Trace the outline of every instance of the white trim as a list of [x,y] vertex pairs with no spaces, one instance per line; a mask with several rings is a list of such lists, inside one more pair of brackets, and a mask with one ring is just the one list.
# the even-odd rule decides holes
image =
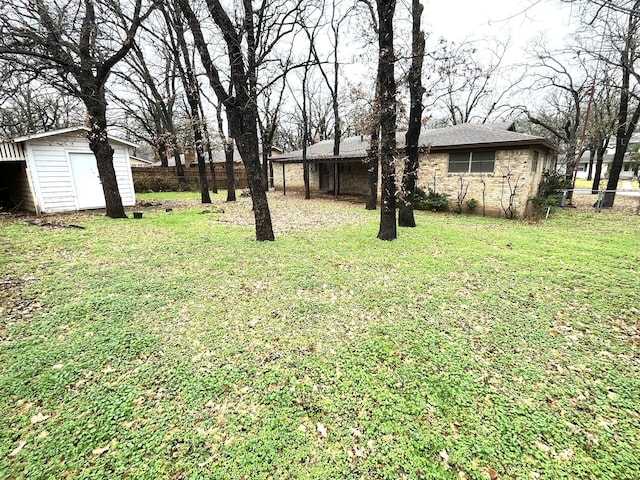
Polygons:
[[[81,126],[74,127],[69,127],[67,128],[38,133],[20,137],[13,139],[13,142],[18,143],[26,142],[26,141],[54,136],[61,135],[68,133],[79,131],[89,132],[91,130],[87,127]],[[113,141],[127,145],[136,148],[138,147],[138,145],[129,141],[108,135],[108,139]]]
[[25,146],[25,150],[26,164],[27,168],[30,173],[28,176],[31,182],[33,197],[36,212],[37,216],[41,214],[43,209],[42,200],[42,196],[37,168],[36,167],[32,146],[29,142]]
[[[129,160],[131,156],[130,154],[130,150],[127,146],[124,153],[125,155],[125,161],[128,168],[126,169],[127,171],[130,186],[131,184],[134,206],[136,202],[136,194],[133,179],[132,167]],[[118,183],[118,189],[120,192],[120,186]],[[116,183],[117,181],[117,175],[116,177]],[[115,171],[115,164],[114,169]],[[106,204],[106,197],[105,202]],[[123,203],[124,205],[124,200]]]
[[86,154],[86,151],[78,150],[74,150],[64,149],[69,177],[73,188],[74,194],[74,198],[75,210],[78,211],[80,210],[78,199],[78,195],[76,182],[73,171],[70,159],[70,155],[75,153],[78,154]]

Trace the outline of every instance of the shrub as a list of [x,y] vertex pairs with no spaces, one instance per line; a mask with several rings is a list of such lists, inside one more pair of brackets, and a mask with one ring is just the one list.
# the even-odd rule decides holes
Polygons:
[[469,213],[473,213],[477,207],[478,203],[477,200],[473,198],[465,202],[467,210]]
[[427,195],[422,188],[416,188],[414,196],[414,208],[421,210],[444,211],[448,211],[449,205],[446,194],[438,193],[429,188]]
[[554,194],[558,194],[562,190],[568,189],[572,188],[572,182],[569,180],[561,173],[545,171],[538,189],[538,197],[547,198]]
[[174,191],[181,191],[182,189],[177,179],[176,178],[161,176],[157,176],[155,177],[143,177],[137,178],[134,182],[134,188],[137,193],[161,192]]
[[537,196],[531,198],[534,212],[534,216],[540,216],[546,213],[548,208],[553,209],[561,204],[562,194],[562,190],[572,189],[572,182],[562,174],[555,172],[544,171],[542,180],[539,186]]
[[135,178],[133,184],[134,182],[134,189],[136,193],[149,193],[151,192],[149,179],[148,177],[143,177],[139,178]]

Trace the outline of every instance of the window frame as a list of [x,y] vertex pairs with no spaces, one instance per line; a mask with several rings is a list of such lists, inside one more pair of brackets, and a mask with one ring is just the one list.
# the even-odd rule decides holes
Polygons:
[[[478,150],[474,151],[452,152],[448,153],[448,174],[492,174],[495,172],[496,150]],[[474,165],[476,166],[489,163],[490,161],[492,166],[491,170],[474,171]],[[466,170],[451,170],[452,162],[452,156],[453,158],[453,165],[460,167],[466,163]],[[482,158],[479,159],[474,162],[474,155],[483,156],[486,154],[492,154],[492,159]],[[464,156],[468,157],[467,158],[466,162],[460,159]]]

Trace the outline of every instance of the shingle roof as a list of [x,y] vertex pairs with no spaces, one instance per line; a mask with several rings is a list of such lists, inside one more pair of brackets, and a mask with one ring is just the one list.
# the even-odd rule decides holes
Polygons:
[[[70,127],[38,133],[23,136],[14,138],[13,142],[17,143],[21,143],[30,140],[44,138],[52,136],[61,135],[69,133],[82,132],[89,132],[89,128],[84,126],[76,126],[74,127]],[[130,141],[109,135],[108,134],[108,139],[117,142],[133,147],[138,147],[138,145]]]
[[[511,131],[505,129],[506,124],[493,125],[467,124],[463,124],[437,129],[425,130],[420,134],[419,147],[428,148],[432,151],[438,151],[468,148],[535,145],[542,145],[550,148],[554,148],[545,138]],[[344,137],[341,142],[339,159],[360,158],[365,157],[369,146],[369,138],[365,136]],[[333,159],[333,140],[325,140],[307,147],[307,156],[310,160]],[[285,153],[272,160],[276,161],[299,161],[302,156],[302,149]],[[405,133],[401,132],[397,134],[397,148],[401,150],[405,148]]]
[[431,145],[431,150],[472,146],[495,146],[501,144],[516,144],[520,145],[531,144],[542,144],[552,147],[545,138],[511,131],[489,125],[471,124],[462,124],[444,128],[424,131],[420,138],[420,145],[423,146]]

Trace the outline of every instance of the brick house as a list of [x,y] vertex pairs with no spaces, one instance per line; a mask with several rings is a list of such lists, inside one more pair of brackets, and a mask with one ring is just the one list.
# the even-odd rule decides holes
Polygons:
[[[456,203],[459,193],[466,191],[465,200],[475,199],[477,203],[477,213],[501,216],[510,208],[515,216],[523,216],[527,213],[528,199],[536,194],[544,171],[555,169],[556,157],[554,146],[545,138],[514,132],[512,124],[493,124],[489,125],[463,124],[450,127],[423,131],[420,137],[420,151],[418,185],[426,191],[430,188],[439,193],[447,194],[452,205]],[[367,172],[366,155],[369,144],[366,136],[347,137],[341,142],[340,155],[333,156],[333,140],[323,141],[308,147],[307,156],[310,167],[310,183],[312,191],[342,195],[367,195]],[[273,160],[274,184],[275,190],[303,190],[302,150],[282,154]],[[403,169],[404,155],[404,133],[397,135],[398,157],[396,168],[399,177]]]

